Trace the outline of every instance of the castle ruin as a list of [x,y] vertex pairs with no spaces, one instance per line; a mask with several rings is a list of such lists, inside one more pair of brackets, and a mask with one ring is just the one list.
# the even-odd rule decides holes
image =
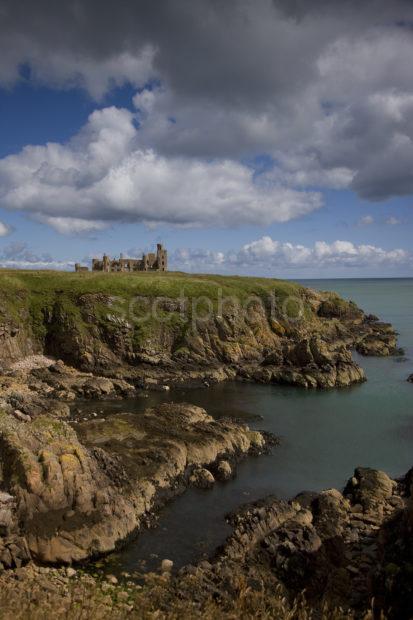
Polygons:
[[[157,243],[157,253],[151,253],[143,254],[142,259],[126,258],[121,254],[119,259],[111,259],[108,255],[104,254],[102,259],[92,258],[92,271],[105,272],[124,272],[128,273],[140,271],[159,271],[163,272],[167,271],[167,251],[162,244]],[[77,263],[75,265],[75,271],[78,272],[88,271],[88,268]]]

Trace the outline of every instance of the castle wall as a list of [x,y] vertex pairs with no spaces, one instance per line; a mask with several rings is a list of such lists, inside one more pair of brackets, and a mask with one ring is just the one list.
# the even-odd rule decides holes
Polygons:
[[111,259],[105,254],[102,260],[96,258],[92,260],[92,271],[109,272],[124,272],[128,273],[136,271],[167,271],[167,251],[163,248],[162,244],[157,244],[157,253],[152,253],[144,254],[141,259],[135,259],[125,258],[121,255],[119,259]]

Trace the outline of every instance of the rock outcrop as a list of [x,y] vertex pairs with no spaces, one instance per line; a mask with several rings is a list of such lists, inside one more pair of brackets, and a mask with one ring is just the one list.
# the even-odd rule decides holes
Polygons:
[[[265,440],[261,434],[235,422],[214,420],[201,408],[189,405],[164,404],[146,411],[144,415],[120,414],[112,416],[105,421],[97,419],[75,425],[76,431],[66,422],[46,415],[40,415],[27,425],[8,413],[0,413],[0,550],[0,563],[18,566],[17,558],[32,558],[45,563],[69,563],[110,551],[145,522],[158,503],[183,490],[190,479],[205,487],[214,483],[214,475],[207,469],[226,458],[235,460],[248,453],[259,453],[265,449]],[[11,544],[20,539],[19,549],[10,560],[4,561]]]
[[220,600],[223,607],[239,596],[244,586],[270,597],[270,592],[279,591],[292,604],[305,592],[305,607],[309,613],[323,614],[328,610],[341,609],[341,614],[327,617],[365,617],[371,608],[376,617],[409,619],[413,612],[413,588],[411,584],[411,564],[413,556],[412,535],[413,522],[411,481],[413,477],[411,471],[400,481],[393,481],[383,472],[366,468],[357,468],[343,492],[333,489],[317,493],[303,492],[290,502],[269,498],[247,505],[227,518],[234,531],[215,559],[182,569],[172,586],[179,598],[192,597],[200,603],[213,593]]

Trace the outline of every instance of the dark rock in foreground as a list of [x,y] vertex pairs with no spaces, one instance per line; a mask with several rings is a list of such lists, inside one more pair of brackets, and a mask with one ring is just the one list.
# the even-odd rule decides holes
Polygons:
[[199,407],[181,404],[163,404],[140,415],[118,414],[106,420],[96,419],[77,424],[76,431],[66,422],[42,414],[27,424],[6,413],[0,413],[0,458],[1,488],[5,491],[0,494],[0,568],[17,566],[31,558],[48,563],[70,563],[108,552],[144,523],[159,503],[183,490],[190,479],[194,478],[198,485],[207,487],[214,483],[214,477],[208,468],[222,468],[223,459],[234,461],[248,453],[258,454],[265,450],[266,439],[260,433],[240,424],[228,420],[216,421]]
[[[36,593],[35,601],[43,601],[51,612],[61,609],[77,609],[79,597],[71,600],[71,592],[87,601],[87,607],[95,617],[104,608],[107,617],[145,617],[144,610],[150,611],[160,618],[190,617],[195,618],[235,617],[348,619],[353,618],[388,618],[392,620],[409,620],[413,614],[413,589],[411,574],[413,552],[412,471],[399,480],[392,480],[383,472],[367,468],[357,468],[342,493],[333,488],[319,493],[302,492],[290,503],[270,497],[245,506],[227,517],[234,531],[214,558],[182,568],[177,575],[171,575],[171,561],[160,561],[161,575],[140,576],[146,587],[135,586],[128,581],[123,585],[110,575],[103,583],[74,569],[55,569],[30,566],[0,573],[0,592],[8,593],[1,601],[4,606],[14,593],[23,600],[28,589]],[[4,497],[7,505],[11,498]]]
[[343,493],[333,489],[317,493],[302,493],[289,503],[271,497],[248,505],[228,517],[234,532],[213,561],[182,569],[173,586],[178,597],[190,597],[188,589],[188,575],[192,575],[191,590],[201,601],[212,590],[226,602],[240,595],[240,583],[247,583],[251,588],[268,593],[280,589],[291,603],[304,591],[307,611],[315,610],[316,616],[323,608],[341,609],[343,615],[330,617],[364,617],[372,607],[377,617],[384,613],[385,617],[408,620],[413,615],[413,587],[411,579],[411,568],[413,556],[412,472],[399,481],[391,480],[384,472],[366,468],[356,468]]

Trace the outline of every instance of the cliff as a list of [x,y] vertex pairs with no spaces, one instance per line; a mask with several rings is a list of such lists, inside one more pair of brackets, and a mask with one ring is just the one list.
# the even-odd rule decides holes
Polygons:
[[396,352],[396,335],[392,327],[364,314],[354,303],[345,301],[333,293],[319,293],[289,282],[279,280],[170,273],[111,274],[38,272],[1,272],[0,277],[0,364],[7,365],[31,353],[45,353],[61,359],[77,369],[102,375],[127,377],[146,385],[161,381],[174,382],[190,378],[211,381],[238,376],[247,380],[288,383],[309,387],[345,386],[364,379],[364,371],[352,360],[350,349],[354,348],[367,355],[388,355]]

